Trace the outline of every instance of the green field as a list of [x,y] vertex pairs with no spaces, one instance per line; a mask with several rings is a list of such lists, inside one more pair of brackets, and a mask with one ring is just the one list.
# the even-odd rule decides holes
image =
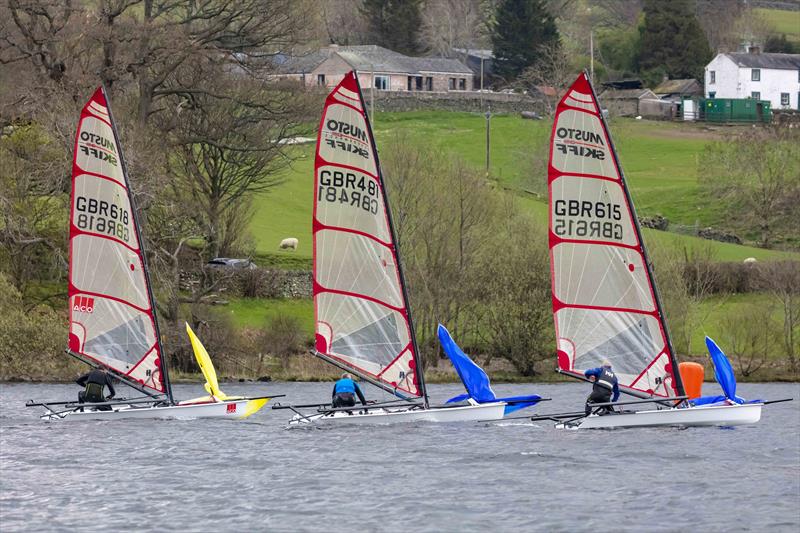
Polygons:
[[800,11],[792,11],[772,9],[763,9],[759,8],[754,10],[761,17],[773,28],[776,33],[781,34],[785,34],[788,40],[800,42]]
[[[714,138],[734,130],[727,127],[711,131],[703,126],[675,123],[619,119],[612,121],[611,128],[639,215],[663,215],[672,223],[688,226],[718,225],[720,218],[719,209],[703,196],[697,183],[697,170],[705,145]],[[259,264],[279,264],[285,268],[309,268],[311,253],[311,222],[313,171],[313,145],[295,148],[295,163],[283,174],[287,181],[258,198],[251,229],[256,242]],[[491,175],[504,188],[519,195],[520,204],[544,224],[547,216],[546,200],[541,196],[546,178],[543,174],[542,158],[546,159],[551,122],[524,120],[515,115],[497,115],[491,121]],[[485,166],[485,118],[478,114],[438,112],[411,112],[407,113],[379,113],[376,118],[375,132],[379,146],[388,146],[399,135],[404,135],[441,153],[455,156],[480,169]],[[662,244],[691,246],[695,244],[711,245],[718,261],[739,261],[751,256],[761,260],[798,256],[793,254],[703,240],[683,235],[647,230],[645,239]],[[298,252],[279,251],[278,244],[285,237],[299,238]]]

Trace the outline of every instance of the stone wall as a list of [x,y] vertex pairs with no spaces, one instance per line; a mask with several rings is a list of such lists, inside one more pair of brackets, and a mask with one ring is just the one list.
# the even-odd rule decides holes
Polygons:
[[[424,110],[436,110],[470,112],[485,112],[488,108],[494,113],[518,113],[524,111],[534,111],[540,114],[544,113],[544,104],[526,95],[518,94],[490,93],[482,93],[473,91],[427,92],[396,92],[374,91],[375,105],[377,111],[402,112]],[[369,90],[365,90],[363,94],[368,107],[370,104],[371,96]]]

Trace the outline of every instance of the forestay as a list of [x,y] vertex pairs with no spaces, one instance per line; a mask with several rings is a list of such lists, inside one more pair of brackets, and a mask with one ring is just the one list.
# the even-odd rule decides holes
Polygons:
[[313,223],[313,292],[316,328],[316,352],[322,357],[357,374],[386,389],[404,396],[419,397],[425,395],[418,367],[411,324],[379,164],[358,81],[351,71],[327,98],[319,128],[315,164],[315,185]]
[[82,111],[75,144],[72,178],[69,243],[70,254],[68,291],[70,306],[69,350],[77,356],[106,366],[140,388],[167,393],[165,375],[161,367],[161,356],[150,289],[145,269],[138,229],[131,205],[129,186],[118,141],[103,88],[98,88]]
[[674,396],[682,394],[682,387],[658,301],[634,209],[604,120],[592,87],[584,72],[573,84],[558,105],[552,132],[548,173],[549,197],[549,242],[552,276],[552,300],[557,339],[558,363],[562,371],[579,374],[609,358],[624,390],[640,395]]

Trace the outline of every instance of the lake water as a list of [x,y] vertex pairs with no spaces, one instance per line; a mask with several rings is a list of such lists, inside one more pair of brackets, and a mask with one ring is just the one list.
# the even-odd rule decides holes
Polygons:
[[[800,526],[800,400],[766,406],[759,424],[740,428],[636,429],[605,431],[558,431],[550,424],[517,420],[494,424],[409,425],[285,430],[290,412],[265,409],[247,420],[143,421],[48,423],[38,420],[39,408],[24,408],[26,399],[71,399],[79,387],[66,385],[2,384],[0,392],[0,528],[5,533],[16,531],[415,531],[797,531]],[[552,399],[524,412],[554,412],[580,408],[588,386],[576,383],[552,385],[497,385],[498,396],[537,393]],[[228,394],[286,394],[293,403],[318,402],[330,397],[330,384],[315,383],[225,384]],[[800,398],[800,384],[741,384],[738,393],[746,398]],[[463,391],[457,385],[432,385],[431,397],[438,402]],[[200,385],[176,385],[178,399],[201,395]]]

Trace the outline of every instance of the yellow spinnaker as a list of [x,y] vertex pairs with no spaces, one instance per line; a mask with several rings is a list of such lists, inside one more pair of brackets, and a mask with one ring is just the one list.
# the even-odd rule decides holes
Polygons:
[[227,400],[227,395],[220,390],[215,369],[209,355],[201,342],[187,323],[185,323],[187,332],[192,346],[195,357],[206,380],[205,389],[210,395],[220,400]]

